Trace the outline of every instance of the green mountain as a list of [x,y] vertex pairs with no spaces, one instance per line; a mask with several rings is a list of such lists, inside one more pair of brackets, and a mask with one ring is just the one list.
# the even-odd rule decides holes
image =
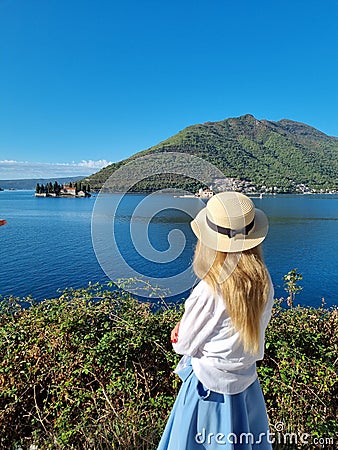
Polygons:
[[[218,122],[210,122],[190,126],[164,141],[127,159],[109,166],[85,179],[95,189],[99,189],[115,170],[138,157],[164,152],[177,152],[195,155],[217,166],[227,178],[231,178],[234,189],[254,191],[295,192],[338,190],[338,138],[328,136],[314,128],[305,124],[285,119],[276,122],[265,120],[259,120],[248,114],[237,118],[231,118]],[[152,190],[169,186],[169,182],[187,188],[195,188],[199,184],[177,177],[160,176],[158,175],[138,184],[137,190]]]

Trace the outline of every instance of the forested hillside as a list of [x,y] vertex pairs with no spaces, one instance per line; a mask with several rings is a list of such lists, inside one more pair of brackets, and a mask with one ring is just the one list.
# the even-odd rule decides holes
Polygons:
[[[237,118],[231,118],[218,122],[210,122],[190,126],[164,141],[125,160],[107,167],[85,179],[95,189],[99,189],[110,175],[120,166],[140,156],[162,152],[180,152],[198,156],[218,167],[225,176],[236,180],[234,187],[240,190],[248,188],[252,191],[283,192],[324,192],[338,190],[338,138],[328,136],[312,127],[305,124],[285,119],[276,122],[265,120],[259,120],[248,114]],[[168,176],[159,177],[157,176],[138,184],[137,190],[151,190],[168,186]],[[195,188],[195,184],[185,180],[183,183],[185,188]],[[182,179],[173,178],[175,183],[182,186]]]

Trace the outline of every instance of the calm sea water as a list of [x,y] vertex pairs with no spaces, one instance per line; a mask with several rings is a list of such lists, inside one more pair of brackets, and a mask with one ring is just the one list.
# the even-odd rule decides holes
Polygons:
[[[91,216],[96,199],[63,199],[35,198],[32,191],[0,191],[0,218],[7,220],[7,225],[0,228],[1,269],[0,274],[0,294],[23,297],[30,294],[38,300],[55,296],[58,289],[84,287],[90,282],[105,282],[109,279],[102,269],[94,252],[91,235]],[[338,242],[337,238],[338,212],[338,195],[296,196],[289,195],[254,199],[254,203],[268,215],[270,223],[269,234],[263,246],[266,261],[274,283],[276,296],[286,296],[283,286],[283,275],[295,267],[303,276],[303,290],[297,297],[297,302],[311,306],[319,306],[323,297],[329,306],[338,304],[338,273],[337,264]],[[195,239],[189,227],[190,215],[182,211],[182,199],[178,199],[169,207],[168,196],[157,196],[153,201],[155,211],[163,208],[162,212],[152,212],[148,232],[149,241],[157,252],[176,255],[175,242],[182,248],[177,257],[159,262],[148,261],[138,256],[137,245],[130,236],[130,217],[132,216],[138,239],[143,242],[142,235],[149,219],[137,209],[144,199],[144,195],[127,195],[120,205],[115,218],[115,229],[116,239],[123,255],[134,268],[146,276],[172,276],[190,266]],[[198,211],[201,205],[197,204],[192,209]]]

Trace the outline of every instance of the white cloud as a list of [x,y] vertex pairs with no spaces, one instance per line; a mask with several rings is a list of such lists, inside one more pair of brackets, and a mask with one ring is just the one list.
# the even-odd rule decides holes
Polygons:
[[0,179],[6,180],[15,179],[43,178],[77,176],[88,176],[113,162],[103,160],[96,160],[98,161],[90,160],[82,160],[81,162],[63,163],[46,163],[10,160],[0,160]]
[[99,160],[95,161],[91,160],[85,161],[87,160],[82,160],[81,162],[77,164],[80,167],[86,167],[96,169],[100,169],[109,165],[113,163],[111,161],[109,162],[105,160]]

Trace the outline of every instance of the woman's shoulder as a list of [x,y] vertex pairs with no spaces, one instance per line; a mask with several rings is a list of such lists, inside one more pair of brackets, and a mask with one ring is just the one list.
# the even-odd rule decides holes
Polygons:
[[202,279],[196,284],[191,293],[191,295],[197,296],[210,297],[214,297],[214,294],[211,288],[206,281]]
[[197,284],[193,289],[190,295],[187,299],[185,303],[185,307],[193,307],[193,306],[205,309],[214,309],[217,297],[210,286],[204,280],[200,280]]

